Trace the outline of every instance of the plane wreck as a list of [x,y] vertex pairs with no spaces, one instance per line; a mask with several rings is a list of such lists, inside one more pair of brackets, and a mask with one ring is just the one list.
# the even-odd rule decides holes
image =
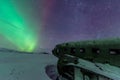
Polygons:
[[89,40],[85,41],[71,42],[59,44],[53,49],[52,53],[57,57],[58,57],[58,66],[57,64],[58,71],[61,76],[66,78],[68,80],[120,80],[120,68],[119,70],[120,64],[120,39],[107,39],[103,40]]

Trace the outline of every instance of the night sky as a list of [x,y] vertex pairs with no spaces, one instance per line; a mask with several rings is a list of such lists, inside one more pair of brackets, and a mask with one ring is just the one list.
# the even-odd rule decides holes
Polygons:
[[[120,0],[11,0],[12,3],[11,3],[15,8],[17,12],[16,14],[19,14],[24,22],[25,23],[27,23],[27,27],[21,23],[23,25],[16,25],[25,29],[26,32],[20,33],[21,36],[21,34],[24,36],[30,36],[29,39],[29,43],[26,45],[21,45],[22,48],[25,47],[23,50],[26,51],[33,50],[31,51],[37,50],[38,52],[40,48],[46,49],[50,50],[54,48],[56,44],[70,41],[74,41],[91,39],[112,38],[120,37],[120,4]],[[9,35],[5,35],[5,33],[0,33],[0,44],[2,44],[1,47],[5,47],[9,48],[14,47],[15,50],[17,45],[19,49],[20,45],[17,43],[21,42],[22,44],[26,43],[26,39],[25,37],[21,37],[22,39],[17,41],[16,40],[14,44],[14,39],[10,37],[7,38],[5,37]],[[15,26],[14,21],[10,21],[11,24]],[[8,0],[0,0],[1,4],[2,2],[3,1],[10,1]],[[28,46],[32,46],[28,49],[26,47]],[[10,15],[8,14],[10,13],[6,14],[4,15]],[[16,38],[17,35],[13,37]],[[0,27],[4,27],[2,26],[4,25],[0,26]],[[16,33],[12,33],[13,35]],[[13,19],[16,20],[16,18]],[[6,27],[5,30],[7,30]],[[13,40],[13,42],[10,41]],[[21,40],[22,40],[24,41],[22,42]],[[33,43],[32,45],[30,44]],[[1,12],[1,8],[0,10]]]
[[53,5],[48,8],[45,9],[48,10],[49,10],[49,15],[46,20],[43,26],[43,32],[44,34],[43,39],[44,39],[46,43],[45,42],[44,46],[50,47],[50,46],[58,43],[70,41],[74,41],[90,39],[108,38],[115,37],[119,37],[120,31],[120,0],[48,0],[52,2],[48,4],[51,5]]

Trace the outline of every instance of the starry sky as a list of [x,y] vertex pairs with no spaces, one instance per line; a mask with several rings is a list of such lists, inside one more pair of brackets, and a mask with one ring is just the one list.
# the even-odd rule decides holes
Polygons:
[[0,47],[3,47],[15,49],[25,51],[39,51],[40,48],[49,50],[49,51],[53,49],[54,48],[56,44],[65,42],[83,40],[91,39],[112,38],[120,37],[120,7],[119,2],[120,4],[120,0],[10,0],[0,0],[0,28]]
[[107,38],[120,37],[120,4],[119,6],[120,0],[48,0],[52,2],[48,4],[50,5],[47,9],[46,7],[47,12],[49,9],[49,15],[44,15],[48,17],[47,18],[44,24],[43,31],[44,34],[43,39],[45,39],[45,46],[70,41],[74,41],[92,39]]

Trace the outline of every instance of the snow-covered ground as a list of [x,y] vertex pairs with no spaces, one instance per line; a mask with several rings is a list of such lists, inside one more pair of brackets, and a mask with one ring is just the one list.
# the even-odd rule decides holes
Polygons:
[[[58,59],[53,55],[51,54],[47,54],[46,52],[38,53],[30,53],[22,52],[11,50],[4,49],[0,49],[0,80],[55,80],[58,75],[56,66],[57,62]],[[81,59],[79,59],[79,64],[78,64],[74,66],[78,66],[85,69],[95,72],[95,73],[103,75],[110,78],[114,80],[120,80],[119,73],[120,75],[120,69],[116,67],[106,64],[102,64],[96,63],[97,66],[95,66],[95,64],[89,62]],[[71,63],[70,65],[72,65]],[[104,80],[103,78],[102,80]],[[100,67],[97,67],[98,66]]]
[[57,61],[57,58],[54,56],[50,54],[35,54],[17,53],[16,51],[16,54],[13,50],[13,52],[6,51],[2,51],[1,53],[0,51],[0,80],[52,80],[47,76],[46,71],[46,67],[50,65],[56,65]]

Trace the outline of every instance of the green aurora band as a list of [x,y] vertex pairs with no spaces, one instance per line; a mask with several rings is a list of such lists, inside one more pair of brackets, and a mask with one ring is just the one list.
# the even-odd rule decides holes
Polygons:
[[37,33],[34,32],[36,31],[32,29],[34,28],[31,28],[22,16],[23,15],[20,15],[18,11],[17,11],[15,7],[11,1],[12,0],[0,0],[0,35],[2,35],[7,39],[13,44],[17,47],[17,50],[31,52],[34,50],[37,44]]

